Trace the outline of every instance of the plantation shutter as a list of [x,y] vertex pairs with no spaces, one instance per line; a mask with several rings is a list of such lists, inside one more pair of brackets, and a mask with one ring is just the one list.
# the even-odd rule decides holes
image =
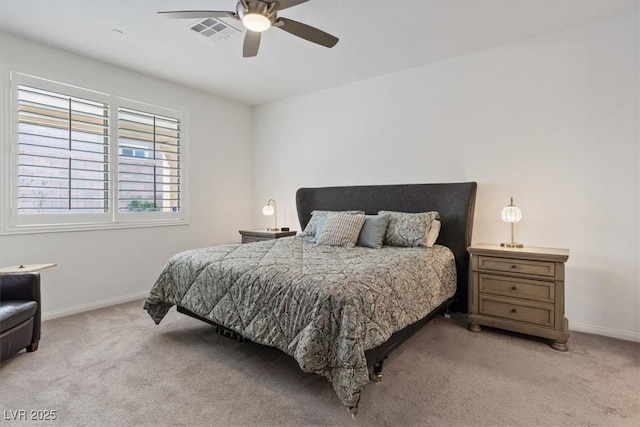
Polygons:
[[179,212],[181,208],[181,187],[182,183],[181,170],[181,120],[126,108],[118,108],[118,212]]
[[107,213],[109,209],[109,109],[107,104],[44,90],[19,84],[17,92],[18,97],[17,131],[18,135],[17,150],[17,214],[68,214]]

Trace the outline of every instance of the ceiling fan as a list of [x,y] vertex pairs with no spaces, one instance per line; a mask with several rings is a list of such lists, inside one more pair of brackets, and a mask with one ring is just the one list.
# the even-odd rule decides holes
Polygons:
[[261,33],[272,27],[276,27],[309,41],[330,48],[336,45],[339,39],[330,34],[300,22],[288,18],[278,17],[277,12],[304,3],[309,0],[239,0],[234,11],[212,11],[200,10],[178,11],[162,11],[157,13],[163,16],[174,19],[197,18],[231,18],[240,20],[247,30],[243,46],[243,57],[253,57],[257,55],[261,39]]

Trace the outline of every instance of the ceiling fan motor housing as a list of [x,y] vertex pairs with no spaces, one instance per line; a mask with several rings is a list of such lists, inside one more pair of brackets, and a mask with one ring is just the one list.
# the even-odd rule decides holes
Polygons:
[[[263,24],[265,28],[263,31],[267,29],[274,24],[277,18],[277,3],[260,0],[241,0],[237,3],[236,10],[239,19],[247,26],[248,20],[252,18],[256,20],[260,20],[265,21],[262,23],[258,23],[258,25]],[[249,30],[253,29],[248,26]]]

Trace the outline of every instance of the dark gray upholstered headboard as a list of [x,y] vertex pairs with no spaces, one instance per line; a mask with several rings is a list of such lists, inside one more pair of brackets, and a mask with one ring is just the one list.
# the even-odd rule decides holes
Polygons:
[[303,230],[309,221],[313,210],[362,210],[369,214],[375,214],[380,210],[388,210],[406,212],[415,212],[438,211],[441,217],[442,227],[436,244],[448,246],[455,255],[456,260],[458,287],[456,300],[452,306],[455,311],[467,312],[467,290],[469,259],[467,249],[471,241],[477,184],[473,182],[457,183],[387,185],[308,188],[300,188],[296,194],[296,204],[300,224]]

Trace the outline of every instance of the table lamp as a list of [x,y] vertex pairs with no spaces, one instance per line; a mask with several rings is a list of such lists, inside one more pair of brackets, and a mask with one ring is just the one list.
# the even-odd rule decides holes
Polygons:
[[511,196],[510,200],[510,204],[502,209],[501,214],[501,218],[503,221],[511,224],[511,241],[501,243],[501,247],[514,248],[523,248],[523,244],[514,242],[514,224],[522,219],[522,212],[518,207],[513,204],[513,199]]
[[263,208],[263,214],[266,216],[274,216],[274,228],[268,228],[268,231],[279,231],[279,229],[277,225],[277,212],[276,203],[274,199],[269,199],[267,203]]

